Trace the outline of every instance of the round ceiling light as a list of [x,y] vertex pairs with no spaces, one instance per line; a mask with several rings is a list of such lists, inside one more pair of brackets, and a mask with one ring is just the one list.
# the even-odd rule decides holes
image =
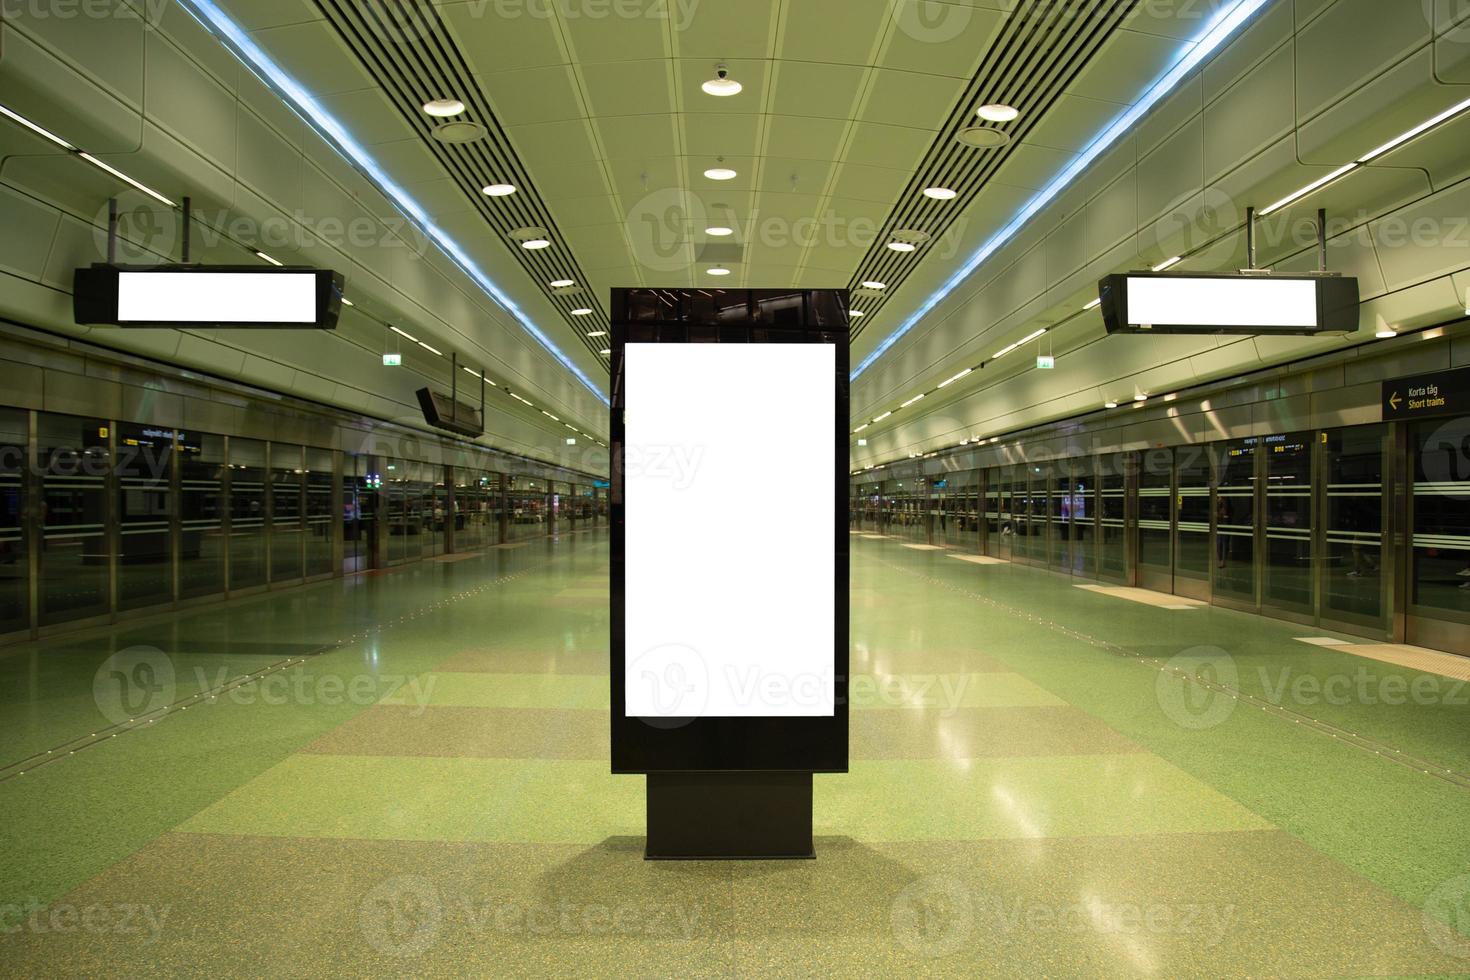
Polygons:
[[863,311],[854,309],[855,310],[850,310],[850,316],[854,318],[859,318],[864,316],[867,314]]
[[457,99],[436,99],[424,103],[422,107],[425,113],[435,118],[450,118],[462,114],[466,108],[465,104]]
[[575,285],[575,280],[569,279],[559,279],[549,283],[549,287],[556,289],[567,288]]
[[432,135],[435,140],[447,144],[463,144],[483,139],[486,134],[485,128],[478,123],[463,121],[458,121],[435,127],[432,131]]
[[923,195],[931,199],[943,201],[953,199],[958,196],[958,192],[948,187],[927,187],[922,191]]
[[733,234],[733,229],[725,226],[713,226],[705,229],[706,234],[715,237],[725,237]]
[[742,91],[743,87],[739,82],[728,77],[728,67],[722,64],[717,66],[716,77],[702,83],[702,90],[707,94],[718,97],[728,97],[736,95]]
[[551,244],[549,240],[544,238],[533,238],[521,242],[521,247],[528,250],[537,250],[546,248]]
[[571,311],[571,315],[576,316],[583,316],[590,315],[593,311],[589,308],[579,308]]
[[964,129],[957,135],[957,140],[964,145],[975,148],[988,149],[1003,147],[1010,142],[1010,136],[1002,131],[990,128],[976,126]]
[[517,192],[516,186],[508,183],[492,183],[482,188],[482,192],[487,196],[496,197],[502,197],[511,195]]
[[715,276],[726,276],[731,274],[731,270],[721,266],[716,266],[708,269],[707,274]]
[[977,109],[976,114],[981,118],[991,122],[1003,123],[1013,121],[1020,116],[1019,110],[1009,105],[994,103],[983,105]]
[[891,250],[902,253],[909,253],[916,250],[917,246],[913,243],[895,240],[888,243],[887,247]]
[[707,169],[703,172],[705,177],[712,180],[722,181],[731,180],[739,175],[736,170],[725,167],[716,167]]
[[868,280],[861,283],[863,288],[875,290],[883,290],[887,288],[885,283],[873,280]]
[[611,348],[604,348],[600,350],[600,354],[606,356],[611,354]]

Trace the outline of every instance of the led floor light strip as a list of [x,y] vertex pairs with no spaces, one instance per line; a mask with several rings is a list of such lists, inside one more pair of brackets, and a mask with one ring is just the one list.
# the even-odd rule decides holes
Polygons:
[[280,96],[340,153],[352,162],[431,240],[605,405],[611,404],[600,389],[470,258],[456,241],[436,225],[420,205],[392,180],[377,162],[354,138],[340,122],[323,108],[312,94],[288,74],[249,37],[246,32],[211,0],[177,0],[181,5]]
[[1030,220],[1076,180],[1083,172],[1196,69],[1203,61],[1218,49],[1248,20],[1272,0],[1240,0],[1229,9],[1219,12],[1181,54],[1175,64],[1146,91],[1139,100],[1108,127],[1066,168],[1019,212],[1015,217],[966,261],[964,265],[875,348],[852,372],[852,379],[857,378],[985,261],[1016,236]]

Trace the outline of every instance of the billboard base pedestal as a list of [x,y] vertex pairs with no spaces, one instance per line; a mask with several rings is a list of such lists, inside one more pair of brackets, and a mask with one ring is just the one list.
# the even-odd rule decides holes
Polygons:
[[812,772],[696,772],[647,774],[647,841],[645,857],[651,860],[810,859],[815,857],[812,833]]

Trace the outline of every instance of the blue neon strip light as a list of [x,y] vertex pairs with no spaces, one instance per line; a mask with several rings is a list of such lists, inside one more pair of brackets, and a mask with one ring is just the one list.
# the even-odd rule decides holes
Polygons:
[[604,404],[610,405],[609,400],[592,380],[536,326],[534,322],[474,263],[457,242],[435,225],[423,208],[388,176],[374,158],[354,139],[340,122],[322,107],[308,91],[278,65],[232,20],[211,0],[177,0],[180,4],[280,94],[340,152],[359,167],[373,182],[430,239]]
[[1247,21],[1271,0],[1241,0],[1233,8],[1218,13],[1184,51],[1177,62],[1146,91],[1137,102],[1114,121],[1065,169],[1035,197],[1004,227],[968,259],[963,266],[860,362],[850,376],[854,380],[886,352],[931,310],[941,302],[987,259],[1016,236],[1026,223],[1070,185],[1104,152],[1114,144]]

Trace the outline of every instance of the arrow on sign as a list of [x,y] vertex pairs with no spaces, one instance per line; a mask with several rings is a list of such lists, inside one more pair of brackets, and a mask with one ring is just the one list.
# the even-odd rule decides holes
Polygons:
[[1391,408],[1396,411],[1401,403],[1402,400],[1396,391],[1390,398],[1389,403]]

